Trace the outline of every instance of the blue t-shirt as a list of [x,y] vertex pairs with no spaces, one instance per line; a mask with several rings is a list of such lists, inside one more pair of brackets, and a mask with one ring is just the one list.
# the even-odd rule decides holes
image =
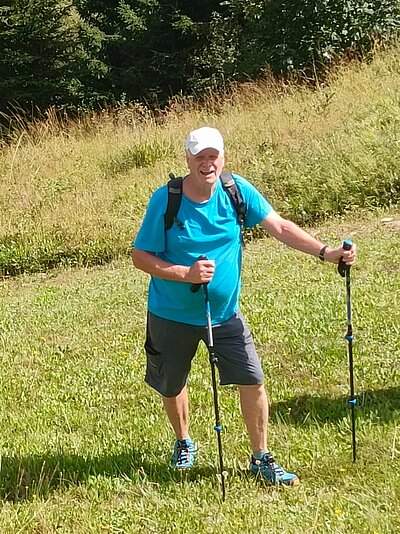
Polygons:
[[[238,309],[241,284],[241,268],[242,256],[240,236],[240,227],[235,209],[227,193],[223,188],[219,179],[212,197],[204,203],[196,203],[183,194],[177,218],[185,227],[181,228],[175,222],[169,230],[165,230],[164,217],[167,207],[168,193],[167,184],[155,191],[151,198],[142,224],[134,243],[134,248],[154,253],[163,260],[175,264],[190,266],[202,255],[215,261],[215,273],[208,287],[212,323],[217,324],[228,320]],[[194,325],[206,326],[204,295],[202,289],[196,293],[191,292],[191,283],[166,280],[152,276],[149,287],[148,308],[150,312],[162,318]],[[238,175],[233,175],[245,203],[247,212],[244,226],[250,228],[261,222],[270,212],[272,207],[253,185]]]

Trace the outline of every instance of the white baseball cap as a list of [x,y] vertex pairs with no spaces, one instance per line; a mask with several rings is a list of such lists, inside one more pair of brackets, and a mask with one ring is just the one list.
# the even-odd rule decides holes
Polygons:
[[194,130],[190,132],[186,139],[185,145],[186,151],[189,151],[192,155],[196,155],[200,152],[205,149],[210,148],[217,150],[219,153],[223,153],[224,149],[224,143],[223,138],[221,134],[217,129],[209,127],[201,127],[201,128]]

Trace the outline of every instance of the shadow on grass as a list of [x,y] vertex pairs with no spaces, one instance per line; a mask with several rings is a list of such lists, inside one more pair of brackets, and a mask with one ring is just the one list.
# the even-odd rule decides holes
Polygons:
[[[182,482],[194,482],[200,478],[215,477],[215,468],[202,466],[195,467],[189,471],[182,472],[171,467],[169,463],[157,459],[152,463],[148,461],[149,451],[133,451],[124,453],[105,455],[101,457],[90,457],[86,458],[76,455],[63,455],[47,454],[22,457],[2,457],[0,475],[0,499],[16,502],[34,499],[38,497],[45,497],[55,490],[87,483],[92,478],[100,476],[130,480],[134,483],[143,483],[149,481],[154,484],[167,485]],[[154,450],[149,453],[154,455]]]
[[[128,451],[96,457],[61,454],[49,454],[25,456],[2,456],[0,468],[0,499],[16,502],[33,499],[37,497],[45,498],[53,491],[89,483],[91,478],[106,477],[110,479],[120,478],[140,484],[148,482],[164,487],[182,482],[195,482],[201,478],[215,478],[218,468],[210,466],[197,466],[186,472],[181,472],[171,468],[169,462],[157,456],[157,451],[145,449]],[[311,425],[339,421],[348,415],[348,397],[331,398],[320,396],[309,396],[305,395],[273,404],[271,408],[271,417],[288,425]],[[358,418],[373,418],[375,422],[384,424],[400,418],[400,386],[386,389],[366,391],[358,397]]]
[[[313,396],[305,395],[280,402],[273,403],[271,407],[271,418],[286,424],[301,425],[311,425],[317,423],[332,422],[341,420],[348,416],[349,410],[348,397],[345,396],[334,398],[323,396]],[[357,395],[356,411],[359,417],[366,418],[373,418],[375,422],[384,424],[400,418],[400,387],[392,387],[392,388],[376,390],[368,390]]]

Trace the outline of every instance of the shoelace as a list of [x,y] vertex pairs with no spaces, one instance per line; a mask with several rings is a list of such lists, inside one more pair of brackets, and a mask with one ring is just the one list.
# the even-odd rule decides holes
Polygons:
[[187,444],[183,442],[179,442],[179,445],[177,449],[177,463],[180,464],[184,463],[189,461],[190,457],[190,453],[188,445]]
[[267,464],[270,470],[278,475],[284,475],[285,472],[283,468],[278,464],[276,462],[273,456],[269,454],[265,454],[263,458],[260,460],[255,460],[255,463],[259,465],[262,464]]
[[269,465],[271,470],[279,475],[283,475],[285,471],[284,470],[280,465],[276,463],[274,457],[270,455],[265,455],[264,457],[266,461]]

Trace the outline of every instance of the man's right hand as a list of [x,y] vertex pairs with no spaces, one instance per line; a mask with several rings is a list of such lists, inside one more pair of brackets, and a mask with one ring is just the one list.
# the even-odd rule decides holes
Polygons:
[[212,280],[215,270],[215,261],[207,259],[200,259],[195,262],[189,269],[185,281],[194,284],[201,284],[208,283]]

